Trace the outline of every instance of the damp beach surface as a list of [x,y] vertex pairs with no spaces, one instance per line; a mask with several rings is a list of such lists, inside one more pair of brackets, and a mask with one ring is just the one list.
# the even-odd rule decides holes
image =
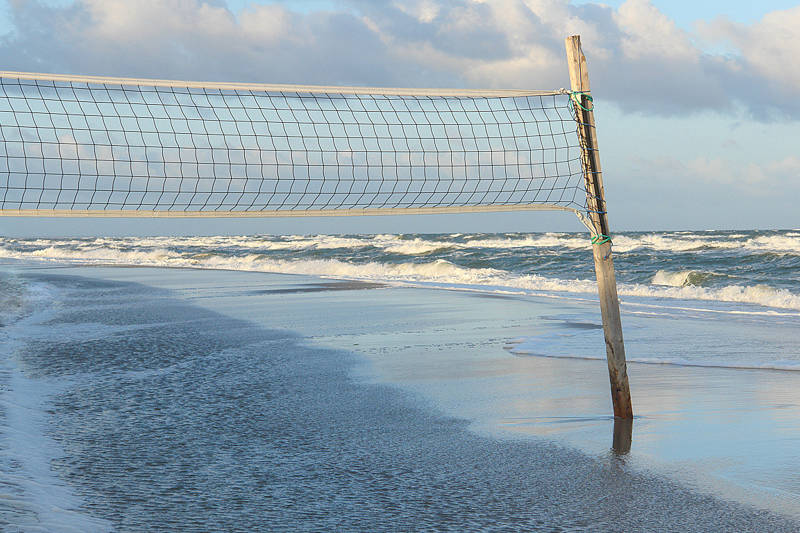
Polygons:
[[631,364],[630,371],[637,417],[632,428],[614,430],[604,360],[536,356],[518,349],[535,338],[581,335],[603,342],[589,302],[381,285],[301,276],[191,269],[16,266],[5,266],[6,284],[20,283],[37,295],[18,319],[3,327],[4,358],[0,438],[5,496],[0,501],[0,522],[7,531],[277,531],[322,530],[361,531],[433,530],[650,531],[795,531],[800,525],[797,480],[798,376],[786,371]]

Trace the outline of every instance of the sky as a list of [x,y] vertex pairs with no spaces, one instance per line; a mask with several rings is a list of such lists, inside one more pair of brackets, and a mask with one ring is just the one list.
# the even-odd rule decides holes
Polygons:
[[[635,0],[599,2],[579,0],[282,0],[0,0],[0,68],[7,70],[177,79],[339,85],[550,89],[570,86],[562,42],[567,35],[581,34],[591,79],[611,230],[800,228],[800,68],[800,1],[695,1]],[[223,233],[347,231],[570,231],[582,228],[566,213],[530,213],[302,220],[136,222],[139,231]],[[58,231],[97,232],[98,221],[54,223],[50,221],[4,219],[5,234]],[[102,222],[106,232],[126,232],[130,221]]]

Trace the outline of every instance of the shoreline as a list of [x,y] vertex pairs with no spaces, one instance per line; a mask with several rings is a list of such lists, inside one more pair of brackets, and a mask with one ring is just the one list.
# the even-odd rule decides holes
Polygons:
[[[105,264],[115,263],[144,264],[154,267],[179,267],[284,272],[344,278],[416,283],[421,285],[476,286],[515,293],[595,295],[596,287],[587,254],[587,242],[573,234],[511,233],[504,234],[392,235],[236,236],[72,239],[63,241],[44,239],[5,239],[1,256],[10,258]],[[687,313],[695,310],[728,314],[777,314],[800,318],[800,296],[791,274],[772,276],[769,269],[791,267],[800,247],[796,233],[750,232],[732,235],[716,232],[658,235],[642,233],[620,234],[615,241],[620,276],[618,288],[624,305],[634,306],[660,300]],[[770,260],[770,253],[782,256],[777,262]],[[655,253],[664,263],[650,261]],[[562,274],[573,271],[575,277]]]
[[[299,335],[301,344],[324,350],[343,350],[358,357],[348,374],[355,385],[387,387],[409,397],[429,415],[464,420],[474,435],[502,442],[543,443],[570,448],[601,462],[610,452],[630,473],[662,476],[704,493],[800,519],[800,491],[759,487],[743,467],[776,469],[784,461],[797,459],[790,449],[765,451],[766,458],[747,457],[743,451],[757,442],[731,442],[732,433],[740,439],[768,426],[763,419],[778,416],[775,425],[761,441],[769,442],[777,430],[790,430],[798,408],[791,395],[800,381],[790,372],[662,365],[632,365],[630,371],[636,412],[630,453],[612,454],[613,429],[604,361],[512,355],[502,346],[519,331],[546,330],[575,334],[565,325],[543,317],[574,313],[592,302],[552,301],[531,296],[496,298],[465,291],[433,291],[417,287],[382,286],[377,301],[372,286],[330,291],[302,291],[302,285],[331,283],[332,279],[300,274],[279,274],[226,270],[65,266],[56,268],[56,276],[70,274],[117,283],[139,283],[169,292],[178,299],[228,317]],[[780,391],[767,402],[751,401],[766,390]],[[689,404],[676,402],[681,391]],[[783,438],[797,438],[797,429]]]

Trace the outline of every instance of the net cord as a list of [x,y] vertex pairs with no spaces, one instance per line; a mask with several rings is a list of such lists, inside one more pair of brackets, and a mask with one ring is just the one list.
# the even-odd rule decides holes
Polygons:
[[23,80],[36,80],[56,82],[98,84],[129,86],[164,87],[246,91],[354,95],[373,95],[435,97],[514,97],[537,96],[567,95],[571,93],[563,88],[555,90],[474,89],[426,88],[400,88],[353,86],[330,86],[279,84],[244,83],[203,81],[190,81],[97,76],[87,76],[9,71],[0,71],[0,78],[7,78]]

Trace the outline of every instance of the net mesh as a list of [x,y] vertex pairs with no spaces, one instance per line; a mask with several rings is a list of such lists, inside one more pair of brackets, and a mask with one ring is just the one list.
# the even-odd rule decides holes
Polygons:
[[557,208],[584,211],[586,200],[581,150],[574,106],[564,91],[547,93],[438,95],[431,93],[317,91],[301,88],[224,88],[194,84],[185,86],[58,79],[31,79],[2,75],[0,81],[0,212],[33,211],[39,214],[108,212],[212,215],[222,213],[279,214],[424,209]]

